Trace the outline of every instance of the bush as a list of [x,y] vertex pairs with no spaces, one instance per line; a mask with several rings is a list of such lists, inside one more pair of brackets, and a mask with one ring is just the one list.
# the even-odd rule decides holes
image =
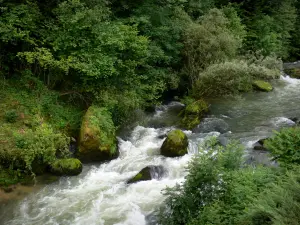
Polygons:
[[[241,166],[242,154],[242,147],[235,142],[231,142],[227,147],[216,145],[216,139],[214,138],[208,141],[204,147],[200,149],[200,155],[196,155],[189,164],[188,169],[189,174],[187,175],[185,183],[181,185],[177,185],[176,187],[166,189],[165,194],[167,198],[165,202],[166,206],[162,210],[161,223],[165,225],[174,224],[187,224],[193,218],[197,217],[199,213],[205,206],[210,204],[224,193],[226,185],[223,181],[225,172],[235,170]],[[207,153],[204,152],[208,149]]]
[[[202,147],[201,153],[193,158],[188,167],[188,174],[184,183],[173,188],[167,189],[165,193],[167,195],[166,204],[161,210],[161,224],[167,225],[190,224],[188,225],[209,224],[215,224],[240,225],[244,221],[245,211],[261,193],[267,189],[269,184],[277,181],[281,171],[275,168],[243,166],[243,153],[242,148],[237,142],[230,142],[226,147],[218,146],[216,137],[207,141]],[[203,153],[205,148],[208,153]]]
[[250,63],[244,60],[235,60],[233,61],[225,62],[211,65],[204,71],[200,74],[199,78],[195,83],[192,90],[192,94],[195,98],[199,98],[205,96],[221,96],[226,95],[237,94],[240,92],[247,92],[252,90],[252,84],[255,79],[267,80],[272,78],[279,77],[280,71],[276,69],[270,69],[264,66],[259,65],[254,63]]
[[273,225],[290,224],[300,224],[300,197],[299,193],[300,187],[300,182],[299,167],[295,167],[292,171],[287,172],[286,176],[282,176],[281,179],[278,179],[277,183],[273,183],[270,187],[261,193],[256,199],[248,208],[245,215],[242,217],[241,224],[250,225],[273,224]]
[[10,110],[6,112],[5,113],[4,117],[7,122],[12,123],[16,122],[17,118],[18,118],[18,114],[17,114],[16,110]]
[[201,72],[211,64],[221,62],[232,59],[236,56],[238,49],[241,45],[243,29],[238,17],[234,13],[233,9],[226,10],[231,19],[226,18],[225,14],[220,9],[212,9],[200,19],[202,19],[200,23],[192,23],[187,28],[184,34],[184,47],[183,54],[185,58],[184,74],[186,74],[189,78],[192,85],[198,80],[200,72]]
[[2,131],[5,136],[4,145],[0,145],[0,165],[5,166],[3,167],[14,169],[18,169],[32,173],[33,167],[38,167],[44,165],[46,166],[50,164],[55,161],[57,157],[65,157],[69,155],[69,151],[68,147],[69,143],[69,138],[62,134],[54,131],[49,125],[43,124],[34,130],[30,129],[24,129],[20,131],[14,131],[9,127],[3,127]]
[[282,166],[289,167],[293,165],[299,165],[300,163],[300,148],[299,150],[300,142],[300,127],[293,127],[291,128],[284,128],[279,132],[275,131],[275,136],[269,138],[264,142],[264,146],[269,150],[271,154],[274,158],[274,160],[277,160],[280,164]]

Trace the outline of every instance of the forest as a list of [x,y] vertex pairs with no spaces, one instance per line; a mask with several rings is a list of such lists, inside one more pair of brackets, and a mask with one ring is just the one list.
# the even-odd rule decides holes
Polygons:
[[[10,191],[9,186],[19,183],[33,183],[36,176],[49,172],[58,175],[77,175],[82,171],[82,163],[93,161],[101,162],[116,158],[118,153],[116,136],[121,128],[133,122],[139,110],[150,112],[155,106],[172,99],[178,99],[187,106],[183,113],[180,128],[190,130],[202,121],[191,114],[203,115],[207,113],[210,99],[222,96],[234,96],[258,90],[270,91],[269,82],[280,77],[283,71],[283,62],[292,62],[300,60],[300,0],[294,0],[139,0],[0,0],[0,188]],[[193,158],[188,167],[189,172],[184,183],[165,190],[166,200],[159,213],[160,223],[164,224],[300,224],[300,191],[299,163],[300,131],[298,127],[283,129],[265,141],[264,145],[279,163],[279,167],[250,166],[245,164],[241,145],[233,141],[225,147],[217,145],[214,139],[208,140],[204,149],[210,149],[207,154],[201,154]],[[300,78],[300,69],[291,71],[294,78]],[[72,150],[70,145],[77,149]]]

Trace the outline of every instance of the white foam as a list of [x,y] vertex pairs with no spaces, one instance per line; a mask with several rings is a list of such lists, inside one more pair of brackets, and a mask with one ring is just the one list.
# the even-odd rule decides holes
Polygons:
[[281,75],[280,79],[284,81],[289,84],[296,85],[300,84],[300,80],[299,79],[291,78],[291,77],[287,75],[283,76]]
[[[138,125],[133,131],[131,136],[128,141],[123,140],[119,138],[120,157],[107,163],[91,167],[87,174],[78,177],[62,178],[59,185],[49,185],[39,192],[29,197],[21,203],[20,207],[13,220],[8,224],[15,225],[21,224],[28,225],[49,224],[80,225],[85,224],[92,225],[101,224],[146,225],[146,216],[154,211],[154,209],[164,201],[162,190],[168,186],[172,187],[177,183],[183,182],[186,174],[186,167],[192,156],[188,155],[177,158],[165,158],[158,153],[163,140],[158,138],[159,135],[166,133],[171,129],[162,129],[146,128]],[[167,173],[159,180],[144,181],[129,185],[126,182],[135,175],[143,168],[150,165],[162,165]],[[188,130],[186,133],[191,134]]]

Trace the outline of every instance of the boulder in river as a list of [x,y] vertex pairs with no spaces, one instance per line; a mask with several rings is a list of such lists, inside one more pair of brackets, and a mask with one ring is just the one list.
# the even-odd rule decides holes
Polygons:
[[102,108],[95,106],[91,106],[87,111],[83,119],[80,132],[79,144],[79,148],[76,155],[83,161],[87,162],[92,161],[102,161],[109,160],[114,158],[118,155],[116,142],[117,142],[115,131],[115,127],[110,114],[106,108]]
[[145,181],[153,179],[157,179],[161,178],[161,177],[164,173],[164,168],[161,166],[148,166],[144,168],[137,174],[127,182],[128,184],[135,183],[141,181]]
[[197,126],[199,123],[200,125],[201,120],[208,111],[208,106],[206,102],[203,100],[201,99],[199,100],[187,105],[181,112],[180,114],[183,118],[182,119],[181,124],[183,128],[190,130]]
[[187,154],[188,140],[187,136],[186,135],[183,131],[179,130],[174,130],[170,132],[169,132],[166,138],[161,147],[161,154],[168,157],[175,157],[182,156],[186,154]]
[[70,159],[57,159],[51,166],[50,172],[56,175],[63,176],[63,175],[70,176],[74,176],[80,174],[82,171],[82,164],[78,159],[72,158],[68,158]]
[[268,139],[266,138],[258,140],[255,144],[254,142],[253,148],[254,150],[261,151],[268,151],[264,146],[264,142]]
[[273,89],[272,85],[268,82],[260,80],[257,80],[253,82],[253,85],[254,89],[259,90],[257,91],[269,92],[273,90]]

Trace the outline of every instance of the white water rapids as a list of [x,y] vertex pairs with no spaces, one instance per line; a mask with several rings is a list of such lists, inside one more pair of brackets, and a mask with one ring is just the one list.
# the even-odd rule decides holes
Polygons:
[[[75,177],[63,177],[57,182],[46,186],[36,193],[32,193],[23,200],[15,203],[11,210],[3,214],[5,218],[0,218],[0,224],[12,225],[144,225],[148,223],[148,216],[165,200],[162,192],[167,186],[171,187],[183,181],[186,174],[186,167],[193,154],[197,151],[197,146],[208,135],[220,135],[219,131],[224,138],[238,138],[248,149],[260,138],[270,135],[273,129],[295,124],[287,118],[300,116],[300,81],[287,77],[282,77],[282,83],[271,93],[253,93],[242,102],[223,100],[219,103],[214,104],[209,115],[195,131],[185,131],[189,139],[189,154],[179,158],[167,158],[160,155],[159,149],[163,142],[163,136],[175,127],[163,126],[153,126],[159,128],[136,126],[126,140],[119,138],[119,146],[120,154],[119,158],[103,164],[85,165],[83,173]],[[163,166],[164,172],[161,178],[148,181],[144,181],[133,184],[127,184],[128,180],[134,176],[146,166]],[[159,108],[153,118],[163,119],[168,110],[179,104],[174,103]]]
[[[119,146],[120,154],[119,158],[107,163],[100,165],[89,165],[85,166],[84,171],[80,176],[76,177],[61,178],[60,182],[47,186],[39,192],[28,197],[20,205],[14,219],[7,223],[13,225],[21,224],[32,225],[51,225],[55,224],[66,225],[75,225],[112,224],[141,225],[146,224],[146,216],[154,210],[156,206],[160,205],[164,199],[161,191],[167,186],[174,186],[175,184],[183,181],[185,173],[185,168],[191,157],[191,153],[180,158],[167,158],[160,156],[159,149],[163,141],[159,136],[168,132],[171,128],[165,128],[157,129],[138,126],[133,131],[130,138],[126,141],[119,139]],[[134,176],[142,169],[149,165],[162,165],[166,172],[160,180],[143,181],[135,184],[126,184],[127,181]],[[186,133],[191,134],[188,130]]]

